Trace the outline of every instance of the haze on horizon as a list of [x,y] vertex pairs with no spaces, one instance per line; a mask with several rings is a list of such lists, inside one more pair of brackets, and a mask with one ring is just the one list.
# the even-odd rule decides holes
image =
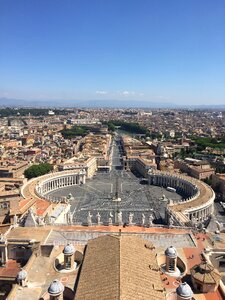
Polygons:
[[0,0],[0,98],[39,100],[41,104],[48,99],[83,100],[109,100],[142,101],[197,105],[208,104],[225,104],[225,2],[221,0],[190,0],[186,1],[174,0],[108,0],[47,0],[43,1],[27,0],[14,1]]

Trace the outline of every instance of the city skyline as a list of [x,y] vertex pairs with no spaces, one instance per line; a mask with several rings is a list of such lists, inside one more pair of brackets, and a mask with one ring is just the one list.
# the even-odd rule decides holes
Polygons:
[[10,2],[2,0],[0,4],[0,35],[2,43],[0,51],[0,98],[39,101],[41,106],[49,100],[74,100],[74,107],[77,102],[95,100],[108,102],[115,101],[150,103],[163,103],[183,105],[206,105],[225,104],[225,91],[224,87],[225,77],[225,3],[219,0],[216,5],[211,0],[205,1],[201,0],[197,2],[193,0],[187,2],[158,0],[148,1],[108,1],[53,1],[49,0],[42,2],[28,1]]

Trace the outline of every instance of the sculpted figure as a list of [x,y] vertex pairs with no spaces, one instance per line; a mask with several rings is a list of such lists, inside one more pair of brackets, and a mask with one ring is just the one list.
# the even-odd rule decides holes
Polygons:
[[146,218],[144,214],[142,212],[142,226],[146,225],[145,224],[145,218]]
[[122,213],[120,210],[117,214],[118,223],[121,225],[123,223],[122,220]]
[[113,215],[111,211],[109,214],[108,225],[111,226],[113,225],[113,220],[112,222],[113,218]]
[[92,216],[89,210],[88,214],[87,219],[88,226],[92,226]]
[[14,225],[17,225],[18,223],[18,219],[17,215],[14,215],[13,221]]
[[4,235],[5,234],[1,234],[0,237],[0,242],[3,243],[7,240],[6,239]]
[[174,225],[174,221],[172,216],[170,216],[168,222],[168,224],[170,227]]
[[45,225],[44,220],[43,218],[39,217],[38,216],[37,221],[38,225],[40,226],[44,226]]
[[129,221],[129,225],[132,225],[133,223],[133,218],[134,214],[133,213],[129,213],[129,218],[128,216]]
[[150,214],[149,217],[149,226],[151,227],[153,224],[153,220],[154,218],[152,214]]
[[96,216],[97,218],[97,224],[100,225],[100,221],[101,217],[100,213],[98,212]]

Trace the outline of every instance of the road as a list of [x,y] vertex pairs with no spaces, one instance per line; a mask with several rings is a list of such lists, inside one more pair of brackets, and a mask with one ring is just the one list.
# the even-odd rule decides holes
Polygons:
[[112,164],[112,170],[118,170],[123,168],[122,157],[123,151],[120,138],[119,137],[115,137],[113,141],[112,148],[111,160]]

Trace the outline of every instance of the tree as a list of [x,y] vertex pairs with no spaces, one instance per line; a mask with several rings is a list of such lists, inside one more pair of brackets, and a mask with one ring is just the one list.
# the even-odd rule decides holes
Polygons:
[[211,186],[212,184],[212,179],[210,178],[205,178],[203,181],[207,184]]
[[42,164],[34,165],[25,170],[24,174],[26,178],[30,179],[33,178],[43,175],[52,171],[53,167],[51,164],[47,163],[40,163]]
[[108,125],[109,130],[114,131],[117,125],[118,126],[119,126],[121,130],[122,130],[135,134],[145,134],[149,133],[147,129],[144,127],[139,125],[139,123],[129,122],[118,120],[110,120],[112,121],[105,122],[103,123]]
[[75,126],[77,125],[74,126],[70,129],[65,129],[61,131],[62,134],[64,138],[69,139],[70,139],[77,136],[83,136],[87,135],[88,131],[87,127],[83,126]]

